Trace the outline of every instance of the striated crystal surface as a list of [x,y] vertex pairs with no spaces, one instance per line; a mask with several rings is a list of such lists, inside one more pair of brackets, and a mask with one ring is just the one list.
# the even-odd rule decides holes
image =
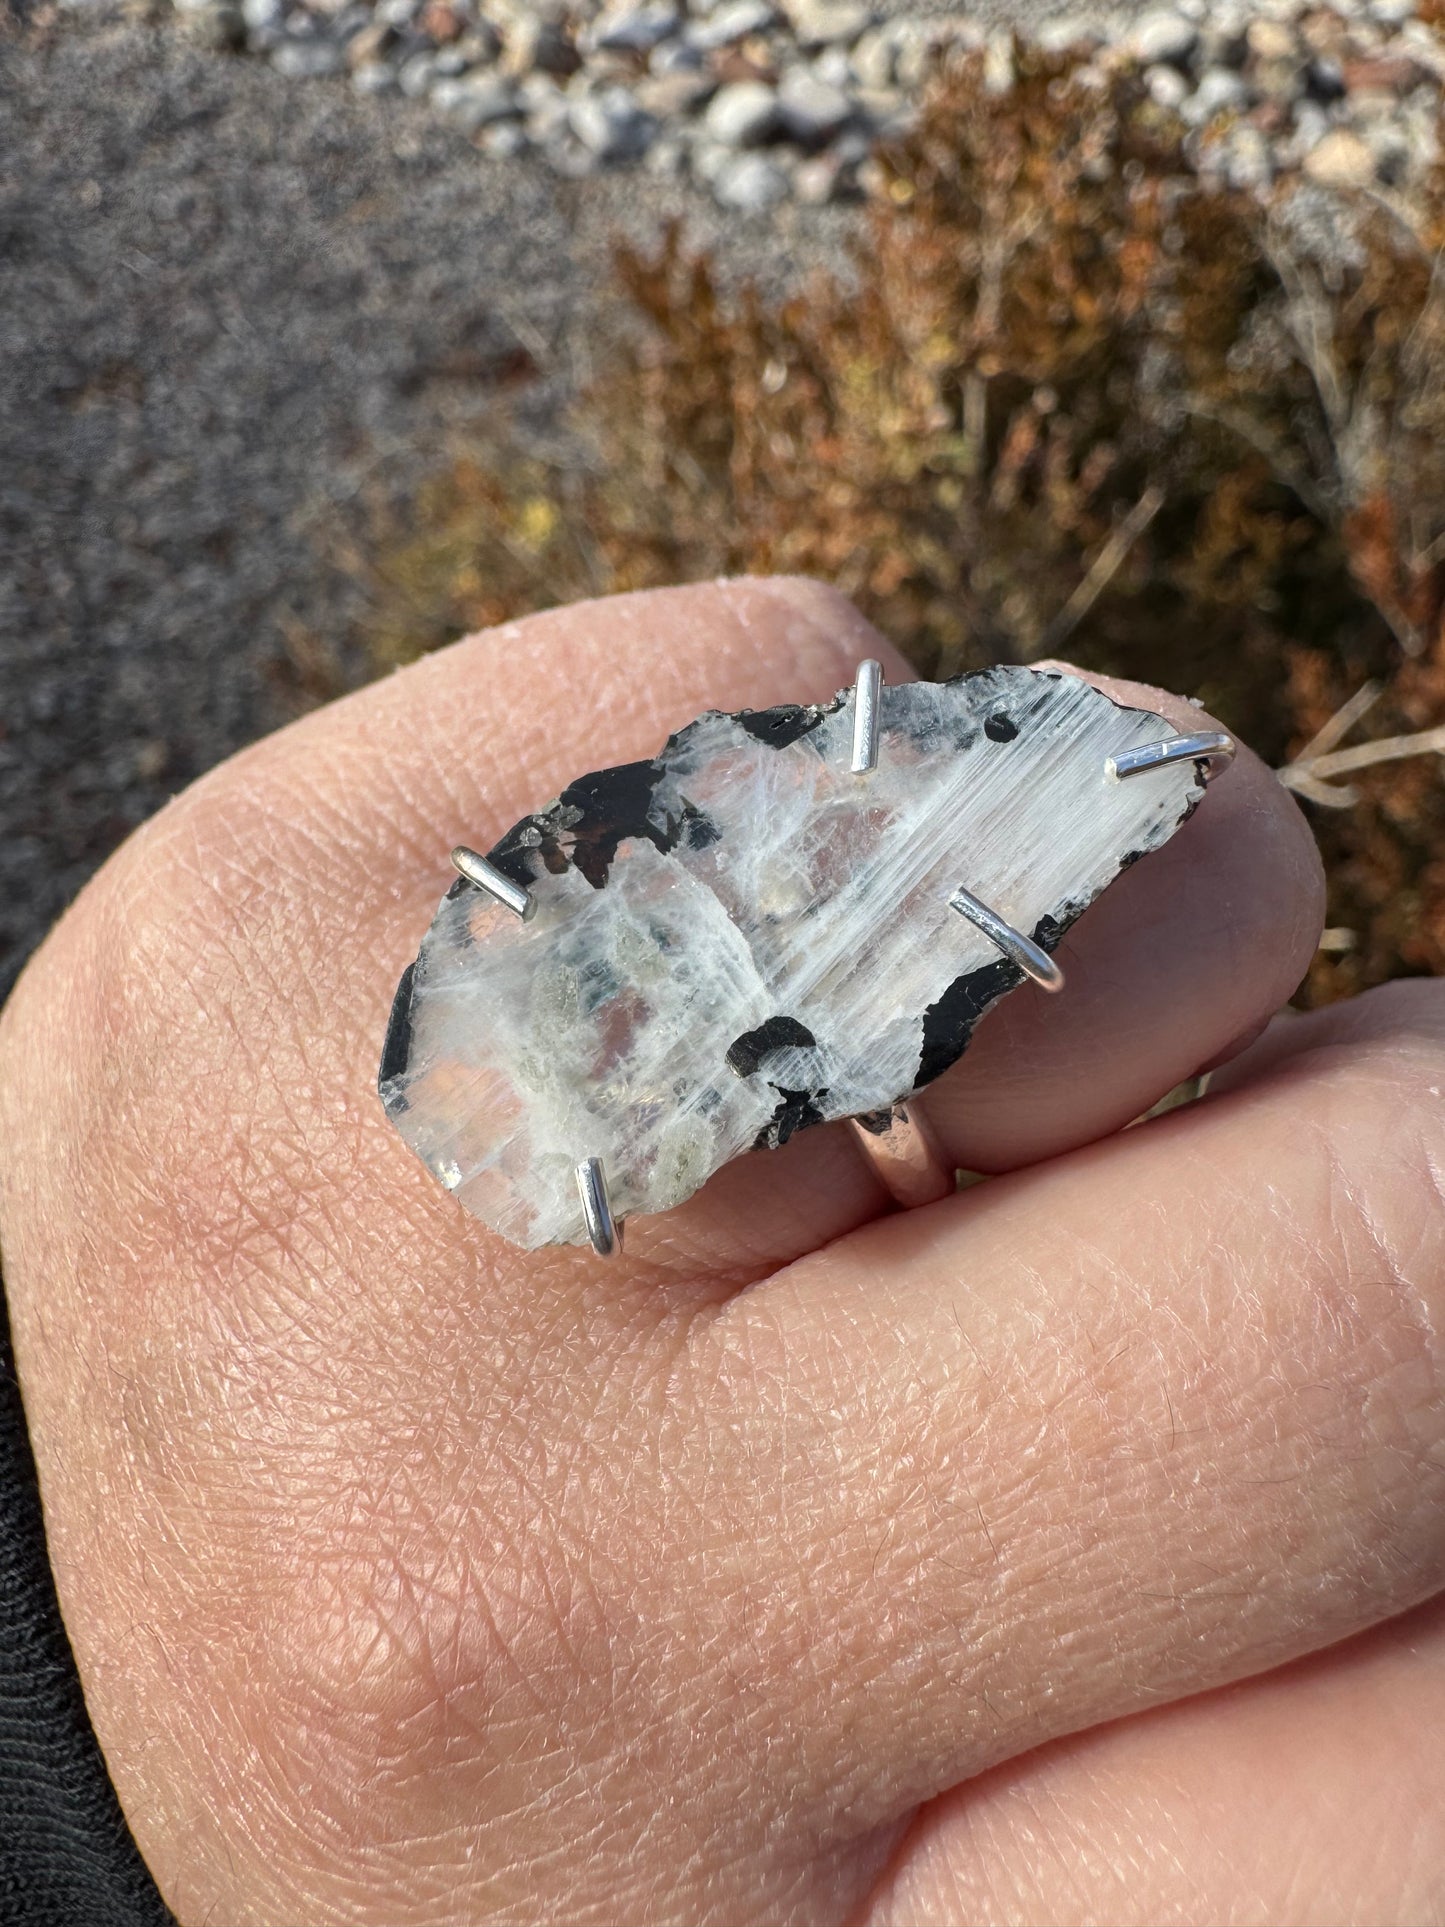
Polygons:
[[953,680],[883,689],[878,768],[852,774],[853,691],[825,705],[703,716],[674,736],[655,759],[587,775],[503,837],[489,860],[533,893],[537,912],[527,923],[460,879],[448,893],[397,993],[380,1072],[381,1099],[406,1142],[468,1209],[521,1247],[587,1240],[573,1169],[588,1154],[603,1159],[617,1215],[663,1211],[689,1197],[722,1163],[751,1147],[774,1147],[805,1126],[882,1108],[929,1082],[959,1058],[981,1013],[1024,978],[947,900],[961,883],[1047,950],[1125,865],[1165,843],[1203,793],[1197,767],[1178,764],[1116,782],[1105,773],[1109,755],[1175,733],[1160,716],[1122,707],[1072,676],[1001,667]]

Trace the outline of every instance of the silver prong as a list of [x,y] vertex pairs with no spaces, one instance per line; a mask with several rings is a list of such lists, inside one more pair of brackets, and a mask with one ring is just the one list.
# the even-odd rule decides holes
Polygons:
[[465,846],[456,846],[451,853],[451,860],[458,873],[465,881],[484,892],[513,912],[524,922],[532,918],[536,907],[535,900],[527,889],[515,883],[478,853]]
[[577,1164],[575,1174],[587,1229],[594,1251],[603,1258],[617,1255],[621,1251],[623,1230],[621,1222],[614,1219],[610,1203],[605,1171],[600,1158],[592,1155]]
[[1004,921],[997,913],[961,886],[949,900],[950,907],[964,916],[992,940],[1001,951],[1043,989],[1050,993],[1063,989],[1064,975],[1055,960],[1036,943]]
[[880,701],[883,676],[881,664],[874,659],[866,659],[859,666],[855,684],[854,729],[851,769],[853,773],[865,773],[877,768],[879,754]]
[[1202,732],[1175,736],[1132,748],[1106,759],[1105,769],[1107,777],[1114,780],[1180,762],[1200,761],[1227,764],[1236,754],[1235,740],[1224,732]]

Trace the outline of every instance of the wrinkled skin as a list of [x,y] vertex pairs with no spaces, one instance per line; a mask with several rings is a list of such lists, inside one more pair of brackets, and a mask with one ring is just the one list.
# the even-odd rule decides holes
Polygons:
[[[933,1125],[960,1164],[1004,1175],[921,1212],[894,1213],[841,1126],[734,1163],[677,1213],[630,1225],[624,1258],[512,1251],[456,1207],[385,1124],[372,1084],[390,993],[444,886],[453,842],[482,846],[580,770],[647,754],[700,709],[827,697],[868,653],[907,671],[845,602],[788,580],[699,587],[562,610],[462,644],[268,739],[199,783],[127,843],[48,940],[0,1021],[1,1237],[58,1587],[95,1724],[138,1843],[186,1923],[560,1923],[1409,1922],[1445,1921],[1445,1423],[1440,1330],[1445,1308],[1445,1001],[1437,984],[1402,985],[1262,1032],[1307,965],[1322,913],[1310,833],[1268,772],[1244,753],[1166,850],[1131,869],[1066,939],[1064,996],[1013,995],[927,1102]],[[1121,1133],[1180,1077],[1226,1059],[1206,1102]],[[1199,713],[1154,691],[1110,687],[1196,727]]]

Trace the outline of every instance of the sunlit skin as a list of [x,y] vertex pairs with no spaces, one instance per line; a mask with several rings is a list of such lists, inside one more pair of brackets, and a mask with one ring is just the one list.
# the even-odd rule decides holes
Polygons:
[[[514,1251],[458,1209],[385,1123],[373,1084],[389,997],[446,883],[452,844],[487,845],[581,770],[649,754],[699,710],[828,697],[871,655],[897,680],[905,665],[834,592],[788,580],[710,585],[564,609],[464,642],[261,743],[196,785],[123,846],[47,942],[0,1018],[0,1238],[53,1561],[93,1720],[138,1844],[186,1924],[695,1923],[927,1927],[927,1923],[1445,1922],[1445,1436],[1440,1329],[1445,1321],[1445,994],[1412,983],[1263,1030],[1308,965],[1322,919],[1321,879],[1307,825],[1268,772],[1244,751],[1167,849],[1130,869],[1065,940],[1066,993],[1012,995],[926,1104],[956,1162],[998,1176],[918,1213],[896,1213],[841,1125],[732,1164],[677,1213],[629,1224],[624,1256]],[[1205,1103],[1122,1130],[1185,1075],[1224,1061]],[[1210,723],[1177,696],[1106,684],[1194,729]]]

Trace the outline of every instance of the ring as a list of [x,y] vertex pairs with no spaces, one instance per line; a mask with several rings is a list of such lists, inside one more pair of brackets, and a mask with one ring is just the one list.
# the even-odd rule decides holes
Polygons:
[[650,759],[584,774],[482,853],[465,844],[451,851],[455,877],[394,996],[377,1080],[384,1108],[407,1145],[463,1206],[515,1245],[579,1244],[615,1256],[627,1218],[675,1208],[735,1156],[778,1149],[803,1130],[844,1120],[895,1201],[911,1209],[947,1196],[956,1181],[913,1098],[961,1057],[980,1017],[1014,989],[1058,994],[1065,977],[1054,953],[1070,926],[1127,866],[1163,846],[1192,812],[1236,746],[1221,732],[1178,735],[1160,715],[1120,705],[1076,675],[996,666],[939,683],[888,684],[870,660],[830,703],[699,715]]

